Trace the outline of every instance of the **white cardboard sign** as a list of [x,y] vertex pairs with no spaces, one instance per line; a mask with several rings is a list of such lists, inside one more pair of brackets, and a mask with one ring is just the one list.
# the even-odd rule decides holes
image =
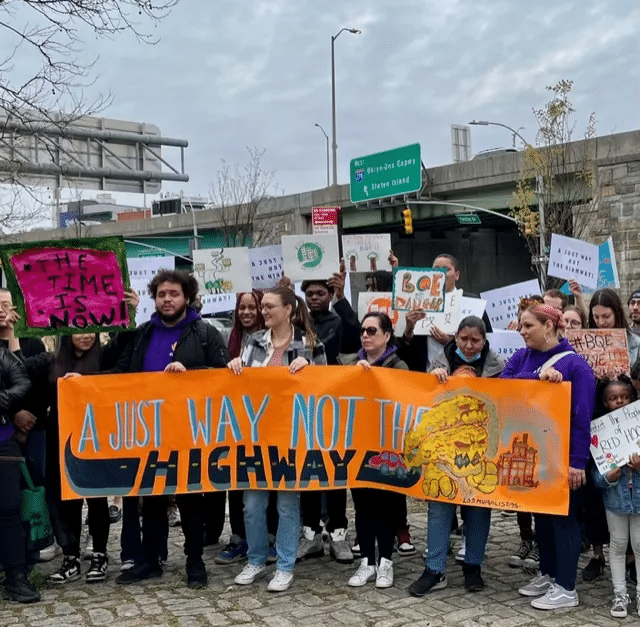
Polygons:
[[373,272],[379,270],[384,270],[391,271],[391,267],[388,258],[391,247],[391,241],[390,234],[381,234],[342,235],[343,258],[345,259],[347,270],[350,272]]
[[225,293],[221,294],[206,294],[200,297],[202,305],[201,314],[205,315],[223,312],[232,311],[235,309],[237,296],[233,293]]
[[127,263],[130,285],[139,295],[140,301],[135,315],[136,323],[146,322],[156,310],[155,303],[148,292],[148,285],[152,278],[159,270],[164,269],[175,270],[175,256],[160,256],[153,257],[127,258]]
[[597,289],[599,262],[599,249],[597,245],[588,243],[581,240],[552,233],[548,269],[548,275],[568,280],[573,279],[586,286],[593,289]]
[[282,236],[283,269],[285,276],[294,282],[310,279],[318,279],[325,280],[331,277],[333,273],[338,271],[339,265],[338,238],[334,235],[317,235],[307,234],[301,235]]
[[443,312],[425,312],[426,316],[415,324],[414,335],[431,335],[433,327],[437,326],[440,330],[449,335],[453,335],[457,332],[461,316],[461,310],[463,290],[458,289],[445,294],[445,307]]
[[506,362],[511,358],[516,351],[522,348],[526,348],[526,344],[519,332],[515,331],[497,330],[491,333],[487,333],[487,340],[492,350]]
[[201,294],[233,294],[251,291],[252,287],[249,256],[249,249],[245,247],[224,248],[193,250],[194,275],[198,282]]
[[590,448],[592,456],[601,474],[625,465],[632,453],[640,453],[640,400],[591,421],[591,441]]
[[506,330],[509,323],[513,320],[517,319],[518,307],[521,298],[533,295],[540,295],[540,288],[537,279],[530,280],[491,290],[486,291],[481,293],[481,298],[487,301],[486,311],[491,322],[493,329],[499,329]]
[[392,309],[392,292],[360,292],[358,298],[358,317],[360,322],[367,312],[379,312],[386,313],[390,318],[394,328],[394,333],[396,337],[400,337],[404,332],[406,324],[405,313]]
[[283,266],[282,249],[281,245],[274,245],[249,249],[249,258],[251,266],[251,276],[253,288],[260,289],[266,289],[274,287],[283,275]]
[[461,320],[469,316],[475,316],[479,318],[482,318],[486,308],[487,301],[482,299],[462,296],[461,299],[461,303],[460,320]]

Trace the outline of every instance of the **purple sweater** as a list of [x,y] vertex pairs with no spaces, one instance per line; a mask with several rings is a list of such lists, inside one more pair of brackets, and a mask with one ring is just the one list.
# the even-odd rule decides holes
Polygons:
[[565,356],[555,363],[553,367],[561,373],[564,381],[571,383],[570,462],[570,466],[577,469],[584,469],[590,454],[590,423],[594,412],[595,402],[595,379],[593,371],[581,355],[577,355],[566,339],[562,339],[558,345],[549,351],[543,352],[528,348],[518,350],[509,360],[500,376],[502,378],[539,379],[538,370],[551,356],[569,350],[574,354]]

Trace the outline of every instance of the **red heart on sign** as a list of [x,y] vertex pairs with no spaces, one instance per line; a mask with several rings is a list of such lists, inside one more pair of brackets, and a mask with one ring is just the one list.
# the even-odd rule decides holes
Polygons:
[[593,435],[591,438],[591,444],[595,447],[597,447],[599,442],[598,437],[597,435]]

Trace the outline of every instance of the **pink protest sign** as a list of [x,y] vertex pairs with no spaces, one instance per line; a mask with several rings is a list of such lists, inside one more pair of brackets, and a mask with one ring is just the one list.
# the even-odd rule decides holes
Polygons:
[[16,325],[16,334],[21,324],[22,335],[39,335],[55,333],[94,332],[130,327],[133,322],[124,300],[126,269],[123,276],[124,247],[121,238],[53,242],[25,245],[10,245],[0,250],[3,266],[7,272],[7,281],[21,318]]

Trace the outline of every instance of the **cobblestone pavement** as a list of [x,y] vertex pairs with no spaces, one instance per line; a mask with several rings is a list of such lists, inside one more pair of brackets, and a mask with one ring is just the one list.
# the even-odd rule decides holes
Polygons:
[[[450,555],[448,565],[448,587],[418,599],[408,595],[407,587],[423,570],[422,552],[424,548],[425,505],[416,501],[409,504],[411,530],[418,552],[415,556],[395,559],[395,585],[388,589],[376,589],[373,582],[362,588],[349,588],[346,583],[356,566],[337,564],[327,555],[298,564],[291,589],[282,593],[269,593],[266,589],[268,578],[246,587],[234,585],[233,580],[244,564],[218,566],[212,560],[223,544],[205,549],[205,561],[209,575],[209,586],[200,592],[186,589],[181,534],[176,528],[171,530],[169,560],[163,576],[137,585],[119,586],[113,581],[119,572],[119,524],[112,527],[110,546],[111,561],[106,582],[89,585],[83,579],[61,586],[41,588],[42,602],[28,606],[0,601],[0,627],[126,626],[183,627],[223,626],[306,627],[394,627],[485,626],[508,627],[532,626],[547,627],[605,627],[621,623],[609,615],[611,592],[610,574],[607,567],[603,578],[588,584],[579,581],[580,607],[546,612],[531,608],[529,599],[518,596],[517,588],[529,580],[530,575],[506,565],[506,559],[519,543],[515,517],[506,517],[494,512],[483,572],[486,588],[480,593],[465,593],[461,570]],[[45,575],[59,566],[61,557],[37,566],[38,571]],[[582,555],[580,566],[587,564],[588,556]],[[635,613],[624,621],[638,621]]]

